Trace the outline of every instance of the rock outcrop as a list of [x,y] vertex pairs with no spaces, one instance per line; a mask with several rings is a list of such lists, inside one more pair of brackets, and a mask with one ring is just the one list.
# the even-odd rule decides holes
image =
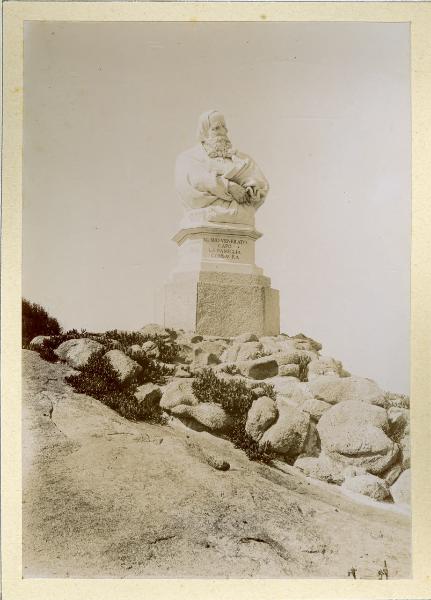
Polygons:
[[263,396],[254,401],[248,413],[245,429],[247,433],[256,441],[260,440],[267,429],[277,420],[278,412],[275,402],[269,397]]
[[121,381],[124,382],[132,379],[136,376],[142,371],[142,367],[135,361],[128,356],[120,350],[115,349],[107,352],[104,356],[108,359],[112,366],[117,372]]
[[356,401],[344,401],[326,411],[322,416],[317,426],[322,445],[326,453],[334,459],[342,463],[362,467],[368,472],[374,474],[380,474],[394,462],[399,452],[398,445],[386,435],[389,427],[386,411],[379,407]]
[[85,366],[92,355],[104,349],[104,346],[100,343],[91,339],[85,338],[81,338],[77,339],[71,339],[66,341],[59,345],[57,349],[53,351],[60,359],[64,361],[70,366],[75,369],[80,369]]
[[277,401],[278,416],[277,421],[264,433],[260,440],[261,445],[269,443],[272,449],[279,454],[292,458],[297,457],[302,451],[309,432],[310,423],[310,419],[308,415],[282,401]]
[[335,404],[345,401],[359,401],[380,406],[384,406],[384,393],[374,381],[369,379],[351,376],[342,378],[332,375],[324,375],[317,377],[309,382],[309,388],[315,398],[322,400],[331,404]]
[[198,404],[198,400],[195,396],[192,389],[192,381],[172,381],[164,390],[160,403],[162,409],[169,410],[178,405],[187,405],[192,406]]

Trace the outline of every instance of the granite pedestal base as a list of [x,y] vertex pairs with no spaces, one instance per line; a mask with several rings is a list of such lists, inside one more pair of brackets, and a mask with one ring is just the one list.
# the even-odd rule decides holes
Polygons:
[[248,332],[258,335],[276,335],[280,333],[279,312],[279,291],[271,288],[267,277],[226,273],[204,272],[197,277],[190,274],[177,274],[165,287],[165,326],[195,332],[202,335],[235,336]]

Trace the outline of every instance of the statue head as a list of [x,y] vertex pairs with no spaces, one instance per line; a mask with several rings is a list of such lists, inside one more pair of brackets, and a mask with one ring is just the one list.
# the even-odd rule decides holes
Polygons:
[[223,114],[216,110],[205,111],[199,118],[198,125],[198,139],[203,145],[209,156],[215,157],[220,156],[224,157],[232,155],[232,145],[229,139],[227,126]]

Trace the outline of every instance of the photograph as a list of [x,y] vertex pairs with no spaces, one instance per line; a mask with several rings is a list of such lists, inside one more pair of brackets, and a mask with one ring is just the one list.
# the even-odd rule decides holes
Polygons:
[[410,479],[412,163],[411,32],[409,22],[271,21],[256,21],[25,20],[23,28],[22,215],[22,579],[234,579],[399,580],[412,578],[412,525]]

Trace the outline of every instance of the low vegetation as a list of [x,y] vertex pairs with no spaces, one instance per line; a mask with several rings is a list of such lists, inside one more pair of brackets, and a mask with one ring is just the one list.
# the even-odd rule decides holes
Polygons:
[[155,423],[164,423],[163,411],[158,404],[146,404],[138,401],[134,395],[137,388],[148,378],[148,374],[137,377],[133,380],[125,382],[121,381],[119,374],[112,366],[110,362],[104,355],[105,349],[92,355],[86,364],[79,373],[66,377],[66,381],[79,393],[87,394],[99,400],[116,411],[125,418],[138,421],[142,420]]
[[228,433],[228,437],[236,447],[242,449],[251,460],[256,460],[267,463],[277,456],[272,452],[269,444],[262,447],[246,433],[245,426],[248,412],[253,402],[260,396],[268,396],[275,400],[275,392],[273,386],[263,383],[256,383],[251,386],[240,380],[222,380],[210,369],[203,369],[196,377],[193,382],[192,387],[195,396],[201,402],[210,402],[219,404],[232,419],[234,425]]

